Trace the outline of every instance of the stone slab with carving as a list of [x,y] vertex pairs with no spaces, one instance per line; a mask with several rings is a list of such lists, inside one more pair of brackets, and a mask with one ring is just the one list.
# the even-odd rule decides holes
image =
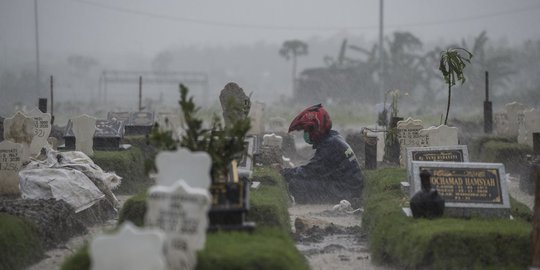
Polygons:
[[93,139],[96,128],[96,118],[90,116],[85,114],[71,119],[72,123],[72,130],[74,134],[75,138],[75,147],[77,151],[81,151],[87,155],[92,156],[93,154]]
[[18,174],[21,168],[23,159],[22,160],[23,147],[21,144],[13,142],[6,140],[0,142],[0,195],[11,194],[20,194],[19,183],[19,178]]
[[21,157],[23,161],[28,160],[30,155],[30,146],[32,142],[34,135],[34,122],[32,118],[18,111],[12,117],[4,119],[4,140],[9,140],[16,143],[20,143],[23,147]]
[[400,164],[403,168],[405,165],[406,147],[419,147],[428,145],[427,137],[418,134],[419,131],[424,128],[421,120],[414,119],[410,117],[405,120],[397,122],[397,134],[398,140],[400,144]]
[[34,123],[34,136],[32,142],[30,146],[30,155],[33,156],[38,155],[43,147],[48,143],[47,141],[51,131],[51,116],[49,113],[45,113],[41,112],[38,108],[35,108],[27,115],[32,118]]
[[91,266],[91,270],[108,270],[112,269],[119,270],[167,270],[167,266],[163,250],[164,249],[165,237],[164,233],[158,230],[139,229],[129,222],[125,222],[121,226],[118,232],[114,234],[97,236],[90,244]]

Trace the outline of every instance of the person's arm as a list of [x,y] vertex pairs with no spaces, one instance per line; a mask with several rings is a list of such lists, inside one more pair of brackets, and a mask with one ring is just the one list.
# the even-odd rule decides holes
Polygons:
[[308,164],[301,166],[293,168],[286,168],[281,171],[282,175],[286,178],[291,178],[314,179],[318,179],[323,178],[332,173],[332,160],[335,160],[336,156],[335,155],[336,151],[333,151],[332,147],[326,147],[317,149],[314,155]]

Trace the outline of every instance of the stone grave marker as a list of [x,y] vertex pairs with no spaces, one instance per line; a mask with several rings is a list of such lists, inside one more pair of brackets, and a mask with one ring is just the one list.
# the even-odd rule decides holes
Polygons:
[[518,115],[522,113],[527,108],[522,104],[514,101],[514,102],[506,104],[505,107],[508,120],[508,128],[505,130],[507,131],[506,135],[512,137],[517,137],[518,135],[518,130],[519,126]]
[[[376,158],[377,156],[377,162],[382,162],[384,157],[385,149],[385,143],[384,136],[385,136],[384,132],[377,132],[367,131],[366,135],[369,137],[376,137],[377,139],[377,143],[376,147],[377,149],[377,153]],[[381,128],[376,128],[376,130],[381,130]]]
[[168,112],[159,112],[156,118],[156,121],[158,125],[161,132],[167,131],[171,132],[171,135],[174,140],[179,140],[183,134],[183,130],[182,126],[184,121],[182,117],[178,113]]
[[4,139],[4,119],[6,119],[1,116],[0,117],[0,141],[3,141]]
[[229,126],[235,121],[246,118],[250,110],[251,104],[250,97],[245,94],[242,88],[241,88],[235,83],[232,82],[227,84],[221,92],[219,97],[221,105],[223,112],[223,117],[225,122],[225,126]]
[[282,137],[277,135],[274,133],[270,134],[265,134],[263,137],[263,146],[269,146],[281,148],[283,140],[283,138]]
[[[196,265],[196,252],[204,248],[206,237],[206,231],[208,227],[208,213],[211,203],[210,195],[207,189],[190,187],[185,181],[177,179],[171,186],[163,186],[157,185],[150,188],[148,193],[147,206],[147,211],[145,217],[145,226],[162,229],[167,234],[165,254],[170,269],[193,269]],[[182,175],[185,171],[177,170],[177,176]]]
[[30,155],[35,156],[39,154],[43,146],[47,144],[47,140],[50,134],[51,130],[51,116],[49,113],[45,113],[41,112],[38,108],[35,108],[27,115],[32,118],[34,123],[34,136],[31,143],[30,148]]
[[420,172],[425,169],[431,173],[431,184],[445,201],[445,213],[451,216],[464,217],[476,216],[509,218],[510,214],[510,204],[506,180],[506,175],[504,165],[499,163],[480,163],[434,162],[412,161],[413,174],[414,178],[414,192],[420,190]]
[[22,157],[23,152],[23,148],[22,144],[11,142],[13,141],[5,140],[0,143],[0,195],[11,194],[20,194],[19,183],[19,178],[18,173],[22,165],[23,160]]
[[156,159],[156,163],[158,171],[157,176],[157,185],[170,186],[180,179],[184,179],[189,186],[196,188],[208,189],[211,182],[210,172],[211,164],[211,157],[205,152],[191,152],[189,149],[181,148],[176,151],[163,151],[157,154]]
[[407,170],[408,182],[402,183],[402,187],[407,190],[407,194],[411,196],[414,195],[413,191],[418,189],[414,185],[414,179],[412,165],[412,161],[435,162],[433,161],[446,162],[469,162],[469,158],[468,149],[467,145],[453,145],[451,146],[441,146],[419,147],[411,147],[407,148],[407,153],[406,157],[407,165]]
[[525,144],[530,145],[528,146],[533,146],[533,141],[532,134],[536,132],[540,132],[540,111],[533,108],[523,111],[523,122],[519,125],[518,136],[518,143]]
[[129,121],[131,113],[129,112],[108,112],[107,117],[108,120],[112,120],[114,118],[119,121],[123,121],[126,126]]
[[108,120],[98,119],[95,123],[95,132],[93,136],[93,149],[98,150],[120,150],[120,143],[124,136],[124,122],[113,118],[114,119]]
[[29,117],[21,112],[19,111],[11,117],[4,120],[4,140],[11,140],[12,142],[19,143],[23,146],[21,156],[23,162],[29,160],[30,150],[30,146],[35,135],[34,130],[34,123],[33,118]]
[[405,120],[397,122],[397,135],[400,146],[400,165],[405,168],[405,163],[406,147],[413,147],[428,146],[427,136],[421,136],[418,132],[423,129],[423,125],[421,120],[415,120],[410,117]]
[[133,112],[130,117],[129,121],[126,125],[126,135],[144,135],[150,133],[155,121],[155,116],[154,112]]
[[504,135],[508,133],[508,117],[506,113],[494,113],[494,125],[496,134],[500,136],[506,136]]
[[256,102],[251,103],[251,106],[248,117],[249,116],[251,120],[251,127],[247,134],[252,135],[256,135],[263,134],[265,131],[265,125],[264,121],[265,111],[266,104],[265,103],[254,101]]
[[[238,162],[238,176],[242,178],[243,177],[250,178],[252,174],[253,168],[253,161],[252,161],[254,149],[255,149],[255,137],[251,136],[247,136],[249,137],[246,137],[244,142],[246,146],[246,148],[239,161]],[[278,141],[280,139],[274,138]]]
[[422,137],[427,137],[427,146],[439,146],[458,145],[458,128],[454,127],[450,127],[446,125],[441,125],[436,127],[434,126],[418,131],[418,135]]
[[93,156],[93,140],[94,134],[96,130],[96,118],[84,114],[82,115],[71,119],[72,124],[71,129],[75,138],[75,150],[80,151],[84,153],[89,156]]
[[165,270],[169,269],[164,255],[165,237],[164,233],[159,230],[139,229],[129,222],[124,222],[120,227],[119,232],[109,235],[101,235],[92,240],[90,247],[91,265],[91,270],[108,270],[112,269],[119,270],[146,270],[150,269],[157,270]]

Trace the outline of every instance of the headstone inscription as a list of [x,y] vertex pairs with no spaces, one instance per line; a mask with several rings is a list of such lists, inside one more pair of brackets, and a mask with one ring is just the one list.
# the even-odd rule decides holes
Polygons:
[[431,162],[435,161],[444,162],[469,162],[469,158],[468,149],[467,145],[454,145],[450,146],[444,146],[422,147],[411,147],[407,148],[407,152],[406,159],[407,163],[408,187],[410,196],[414,195],[414,191],[419,189],[413,185],[415,185],[413,173],[412,162],[415,161]]
[[431,185],[445,201],[445,213],[451,216],[464,217],[476,216],[509,218],[510,212],[510,204],[506,181],[506,177],[504,165],[499,163],[468,163],[446,162],[432,162],[412,161],[415,192],[421,188],[419,176],[422,170],[427,170],[431,175]]
[[170,269],[193,269],[196,265],[196,251],[203,249],[206,239],[206,232],[208,225],[208,212],[211,202],[210,195],[207,189],[197,188],[193,188],[188,185],[182,180],[178,180],[170,186],[162,186],[158,185],[151,187],[148,193],[147,206],[147,211],[145,217],[145,226],[162,229],[167,235],[165,253],[166,258]]
[[163,249],[164,249],[165,237],[164,233],[159,230],[139,229],[129,222],[124,222],[117,233],[109,235],[101,235],[92,240],[90,247],[91,265],[91,270],[108,270],[112,269],[119,270],[145,270],[149,269],[158,270],[166,270],[168,269]]
[[19,183],[19,178],[18,173],[22,165],[22,159],[23,147],[21,144],[12,142],[8,140],[3,140],[5,141],[0,142],[0,195],[11,194],[20,194]]
[[47,144],[47,140],[50,134],[51,130],[51,115],[48,113],[42,113],[39,109],[35,108],[27,115],[32,118],[34,123],[34,136],[31,143],[30,148],[30,155],[34,156],[40,153],[42,147]]
[[423,125],[421,120],[415,120],[410,117],[405,120],[397,122],[397,136],[400,146],[400,165],[405,168],[405,163],[406,147],[413,147],[428,146],[428,141],[427,136],[421,136],[418,132],[423,129]]
[[96,128],[96,118],[84,114],[82,115],[71,119],[72,124],[71,128],[75,139],[75,150],[80,151],[84,153],[89,156],[93,156],[93,138]]
[[19,143],[23,146],[21,156],[23,162],[29,159],[30,151],[30,146],[32,142],[34,135],[34,122],[32,118],[19,111],[11,117],[4,120],[4,140],[9,140],[16,143]]
[[100,119],[95,121],[95,132],[93,136],[93,148],[96,150],[118,150],[120,147],[120,143],[124,135],[124,122],[115,119],[107,120]]

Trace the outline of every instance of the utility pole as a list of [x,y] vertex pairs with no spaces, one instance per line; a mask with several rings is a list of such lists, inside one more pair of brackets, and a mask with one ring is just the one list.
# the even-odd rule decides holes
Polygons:
[[38,16],[38,7],[37,0],[34,0],[34,5],[35,25],[35,36],[36,56],[36,90],[35,90],[38,94],[39,96],[40,92],[39,88],[40,74],[40,65],[39,44],[39,37]]
[[384,98],[385,93],[384,86],[384,65],[383,44],[383,13],[383,0],[380,0],[380,11],[379,32],[379,60],[380,62],[379,77],[380,83],[379,81],[380,90],[379,88],[380,97]]
[[142,76],[139,76],[139,112],[142,111]]

